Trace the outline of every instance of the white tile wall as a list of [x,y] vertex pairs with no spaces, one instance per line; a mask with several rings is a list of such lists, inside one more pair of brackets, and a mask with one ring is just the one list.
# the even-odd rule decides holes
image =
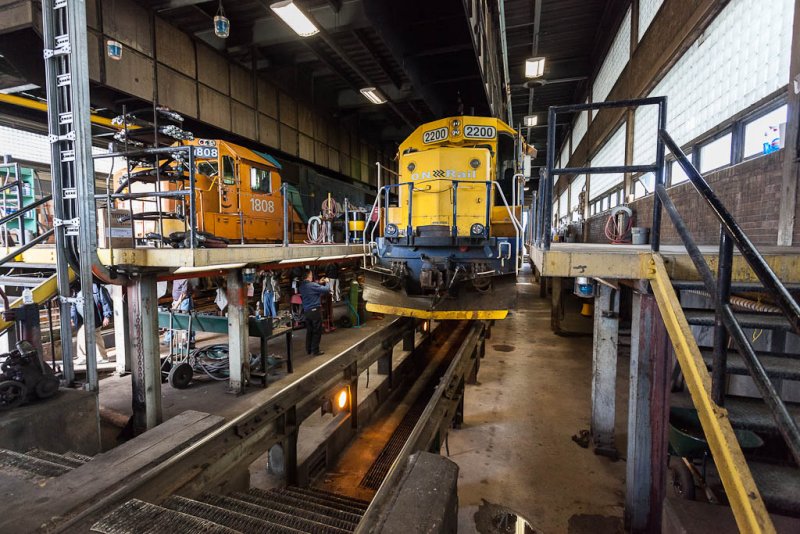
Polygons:
[[638,40],[640,42],[656,15],[664,0],[639,0],[639,10],[638,33]]
[[[595,167],[616,166],[625,164],[625,132],[626,126],[624,121],[621,126],[613,133],[609,140],[591,160],[590,167]],[[589,199],[593,200],[614,187],[622,183],[625,176],[621,173],[617,174],[593,174],[590,183],[590,192]]]
[[[732,0],[673,67],[649,96],[667,95],[668,99],[667,129],[679,145],[690,141],[788,83],[794,0],[775,0],[767,3],[760,0]],[[656,115],[655,108],[640,108],[636,113],[634,144],[634,164],[649,164],[655,161]]]
[[[604,102],[630,58],[631,14],[631,9],[629,8],[612,43],[608,53],[605,58],[592,87],[592,102]],[[592,117],[596,116],[597,110],[594,109]]]

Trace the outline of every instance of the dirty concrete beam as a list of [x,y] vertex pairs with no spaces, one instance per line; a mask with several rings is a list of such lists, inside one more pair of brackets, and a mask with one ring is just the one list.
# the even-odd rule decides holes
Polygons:
[[243,394],[246,383],[246,378],[249,374],[249,358],[247,320],[248,316],[246,286],[242,281],[241,270],[233,269],[227,273],[227,279],[229,354],[229,393]]
[[152,429],[163,421],[161,390],[161,369],[157,315],[157,283],[155,274],[144,274],[134,278],[132,284],[126,287],[127,295],[129,320],[132,390],[133,423],[135,432]]
[[616,457],[617,453],[615,442],[616,384],[619,318],[619,291],[604,284],[599,284],[594,306],[593,368],[592,377],[592,405],[591,430],[593,444],[597,453]]
[[661,512],[666,488],[667,428],[669,407],[668,386],[670,353],[668,336],[654,296],[636,292],[633,297],[631,343],[628,425],[628,441],[626,473],[625,523],[631,532],[655,532],[661,523]]

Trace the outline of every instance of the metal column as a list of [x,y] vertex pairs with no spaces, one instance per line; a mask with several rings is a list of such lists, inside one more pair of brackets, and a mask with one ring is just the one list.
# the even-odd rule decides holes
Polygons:
[[125,287],[117,285],[109,286],[109,291],[111,295],[113,303],[113,310],[116,363],[116,370],[119,375],[130,373],[131,369],[130,338],[130,332],[129,317]]
[[632,317],[627,457],[625,523],[631,532],[656,532],[660,529],[662,504],[665,495],[667,458],[667,432],[669,405],[669,339],[655,299],[652,295],[635,293],[633,298]]
[[161,364],[158,332],[156,274],[144,274],[133,279],[131,285],[127,286],[131,366],[133,421],[135,433],[155,427],[163,421],[161,391]]
[[229,379],[229,393],[243,394],[246,383],[246,379],[249,374],[249,359],[247,322],[248,314],[246,288],[242,280],[241,271],[236,269],[228,271],[227,278],[229,357],[230,374]]
[[602,283],[598,287],[594,308],[593,368],[592,377],[592,406],[591,429],[593,443],[597,453],[614,457],[618,455],[615,443],[616,380],[617,368],[619,312],[619,291]]

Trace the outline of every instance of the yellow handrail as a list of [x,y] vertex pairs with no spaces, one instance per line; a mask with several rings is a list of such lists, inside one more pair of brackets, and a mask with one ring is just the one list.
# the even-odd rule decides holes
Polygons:
[[653,254],[650,263],[649,276],[652,289],[699,418],[738,526],[742,533],[774,533],[775,529],[742,452],[731,425],[727,410],[714,403],[711,398],[711,380],[706,366],[668,275],[663,259],[660,254]]

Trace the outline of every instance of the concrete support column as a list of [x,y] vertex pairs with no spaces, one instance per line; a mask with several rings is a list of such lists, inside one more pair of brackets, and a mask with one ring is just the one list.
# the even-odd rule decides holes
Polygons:
[[654,297],[650,295],[635,293],[633,298],[631,344],[629,408],[628,419],[628,444],[626,468],[626,498],[625,517],[626,525],[631,532],[656,532],[660,530],[662,503],[665,498],[667,458],[667,432],[669,405],[669,343],[668,336]]
[[788,118],[784,143],[784,163],[782,184],[780,198],[779,220],[777,244],[781,246],[793,246],[793,235],[796,222],[796,216],[798,189],[798,181],[800,177],[800,0],[795,0],[794,23],[794,29],[791,48],[790,74],[788,96]]
[[156,280],[155,274],[144,274],[134,278],[132,284],[127,287],[131,366],[133,419],[134,429],[136,433],[155,427],[163,421],[161,391],[161,365],[158,332]]
[[116,370],[119,375],[130,373],[131,369],[130,338],[130,333],[129,316],[127,302],[126,287],[119,285],[108,285],[113,304],[113,314],[115,343],[116,365]]
[[596,453],[616,457],[615,434],[616,384],[619,316],[619,291],[604,284],[599,284],[594,306],[593,368],[592,379],[592,405],[591,428],[592,438]]
[[229,364],[230,368],[229,383],[229,393],[243,394],[249,372],[248,330],[247,325],[248,315],[246,291],[246,287],[242,280],[240,270],[230,270],[227,277],[228,319],[229,351]]

